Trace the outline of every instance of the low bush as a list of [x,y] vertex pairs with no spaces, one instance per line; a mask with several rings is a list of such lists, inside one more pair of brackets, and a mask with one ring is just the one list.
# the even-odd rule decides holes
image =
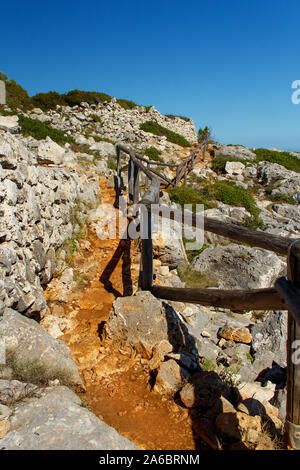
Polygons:
[[161,153],[161,151],[160,151],[154,147],[149,147],[144,151],[144,155],[148,156],[150,160],[161,162],[164,162],[164,160],[160,157]]
[[60,94],[54,91],[51,91],[47,93],[41,93],[37,94],[31,98],[33,106],[41,108],[43,111],[47,111],[51,109],[55,109],[57,105],[64,106],[66,106],[66,103],[64,99],[63,95]]
[[90,116],[93,120],[93,122],[96,122],[101,124],[102,126],[102,121],[100,117],[101,116],[99,116],[96,114],[91,114]]
[[257,219],[260,211],[256,204],[254,197],[250,192],[237,186],[234,182],[226,181],[219,181],[213,184],[207,181],[203,180],[196,189],[189,186],[182,186],[169,190],[170,200],[183,206],[185,204],[193,204],[193,210],[195,210],[195,204],[203,204],[205,209],[211,208],[216,206],[216,200],[231,206],[243,207],[250,213],[253,218]]
[[206,275],[192,269],[190,265],[185,262],[181,262],[177,268],[178,274],[182,282],[184,282],[187,288],[200,288],[217,287],[217,282]]
[[138,105],[134,102],[130,100],[122,99],[117,99],[117,103],[124,109],[126,110],[130,110],[134,108],[140,105]]
[[146,132],[148,132],[158,136],[165,136],[169,142],[171,142],[183,147],[188,147],[191,145],[183,136],[172,131],[164,127],[153,121],[146,121],[140,125],[140,129]]
[[88,91],[84,91],[75,89],[68,92],[63,95],[64,98],[67,104],[68,105],[72,107],[78,105],[80,105],[80,103],[85,102],[89,104],[96,104],[104,102],[110,102],[111,100],[111,96],[107,94],[99,92],[92,91],[92,92]]
[[104,93],[84,91],[75,89],[77,90],[72,90],[64,94],[60,94],[54,91],[52,91],[45,93],[41,93],[34,95],[31,99],[32,104],[39,107],[45,111],[53,109],[58,105],[63,106],[68,106],[72,107],[78,105],[79,105],[83,102],[90,104],[96,104],[112,100],[110,96]]
[[32,106],[31,98],[29,96],[26,90],[22,86],[18,84],[13,80],[5,81],[6,87],[6,103],[10,108],[14,110],[18,108],[24,111],[29,110]]
[[222,181],[217,181],[211,188],[216,200],[232,206],[241,206],[245,208],[252,216],[256,217],[259,215],[260,211],[256,204],[254,197],[246,189],[238,187],[234,182]]
[[182,207],[186,204],[193,204],[193,211],[197,210],[196,209],[196,204],[203,204],[205,209],[213,207],[212,205],[208,203],[206,198],[198,191],[193,188],[186,186],[182,186],[170,189],[168,192],[170,197],[170,200],[182,206]]
[[29,118],[19,114],[19,124],[21,128],[21,133],[25,136],[31,136],[38,140],[44,139],[48,136],[54,141],[59,144],[63,145],[66,143],[74,143],[73,137],[65,135],[63,131],[52,127],[47,124],[36,119]]
[[277,192],[279,193],[269,194],[268,195],[268,199],[269,199],[273,202],[280,204],[288,204],[295,205],[297,204],[294,198],[291,196],[281,192]]
[[92,135],[94,134],[90,135],[94,138],[95,142],[105,142],[110,143],[114,145],[115,143],[115,142],[108,138],[101,137],[97,135]]
[[116,170],[117,168],[116,158],[112,156],[109,156],[107,162],[107,166],[109,169]]
[[20,381],[33,384],[40,385],[48,385],[49,381],[52,380],[58,379],[61,385],[71,386],[73,382],[73,372],[67,369],[64,369],[58,366],[54,368],[49,368],[37,359],[20,361],[22,360],[17,359],[13,353],[7,353],[7,364],[12,368],[13,372],[13,378]]
[[190,118],[184,116],[169,114],[164,115],[167,117],[168,117],[172,119],[179,118],[187,122],[191,121],[190,120]]
[[258,161],[268,161],[272,163],[276,163],[286,168],[291,171],[294,171],[300,173],[300,158],[294,156],[287,152],[281,152],[260,148],[253,151],[255,152]]

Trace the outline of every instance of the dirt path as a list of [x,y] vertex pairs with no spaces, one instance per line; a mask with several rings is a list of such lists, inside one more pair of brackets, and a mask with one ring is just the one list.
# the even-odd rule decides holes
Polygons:
[[[170,400],[165,399],[151,391],[147,362],[132,351],[115,350],[114,345],[100,343],[99,328],[108,318],[114,299],[121,295],[129,295],[137,289],[139,262],[139,256],[136,244],[118,240],[99,240],[94,233],[89,233],[88,243],[83,240],[81,253],[77,253],[74,259],[73,272],[81,277],[84,272],[84,282],[76,285],[63,300],[54,283],[50,283],[45,292],[49,305],[49,313],[67,321],[63,336],[58,337],[71,348],[73,358],[78,366],[84,380],[86,391],[82,398],[86,404],[95,414],[143,449],[152,450],[176,450],[183,449],[190,450],[196,447],[188,411]],[[107,189],[104,180],[101,184],[102,202],[112,203],[115,197],[114,190]]]

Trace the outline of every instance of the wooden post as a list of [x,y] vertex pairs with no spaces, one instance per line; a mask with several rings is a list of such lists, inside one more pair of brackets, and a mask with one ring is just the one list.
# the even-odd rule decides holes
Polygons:
[[[153,281],[153,255],[152,232],[151,207],[146,213],[146,215],[144,211],[141,212],[141,224],[147,223],[147,238],[142,238],[141,263],[141,286],[142,290],[151,290]],[[143,228],[140,232],[145,234]]]
[[133,197],[134,179],[133,181],[134,175],[134,165],[132,159],[129,160],[128,169],[128,202],[133,201]]
[[[286,434],[288,443],[293,449],[300,450],[300,365],[299,361],[295,360],[295,351],[300,344],[300,326],[295,320],[289,310],[288,319],[287,357],[287,396],[286,419]],[[288,279],[296,288],[300,289],[300,260],[293,252],[293,245],[297,242],[295,241],[290,244],[288,251],[288,257],[287,261],[288,269]],[[298,344],[294,342],[298,340]]]
[[[145,176],[145,190],[147,190],[149,182],[149,179],[147,173]],[[148,162],[147,165],[147,169],[150,170],[150,166]]]
[[195,155],[194,150],[192,153],[191,162],[191,169],[192,171],[194,167],[194,163]]
[[180,167],[178,164],[176,172],[176,180],[175,187],[177,187],[179,183],[180,180],[179,175],[180,171]]
[[133,202],[136,203],[139,201],[140,193],[139,173],[141,171],[137,165],[134,165],[133,178]]
[[184,186],[186,186],[187,182],[187,164],[186,162],[184,169]]

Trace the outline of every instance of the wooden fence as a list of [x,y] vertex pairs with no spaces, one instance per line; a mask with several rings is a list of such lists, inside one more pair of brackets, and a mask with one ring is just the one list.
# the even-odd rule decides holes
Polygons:
[[[210,218],[204,217],[204,230],[241,242],[287,256],[287,280],[284,276],[276,280],[274,287],[265,289],[245,290],[231,290],[187,288],[173,288],[153,285],[153,257],[152,234],[152,220],[151,205],[159,203],[160,193],[160,185],[177,187],[182,180],[186,183],[188,173],[193,169],[195,163],[201,155],[205,156],[206,147],[205,142],[193,150],[189,156],[178,165],[149,161],[145,158],[129,150],[121,144],[116,145],[118,190],[121,191],[125,189],[122,172],[128,169],[128,194],[129,202],[144,205],[147,209],[146,221],[144,215],[141,219],[141,224],[146,223],[148,238],[142,239],[141,248],[141,271],[140,276],[142,289],[151,291],[154,296],[161,299],[194,303],[210,306],[229,308],[233,310],[288,310],[287,369],[287,396],[286,435],[288,443],[293,449],[300,450],[300,348],[298,359],[297,350],[300,346],[300,240],[287,238],[243,227],[233,223],[226,223]],[[176,175],[171,180],[150,166],[169,167],[176,171]],[[182,211],[166,211],[162,210],[160,214],[173,220],[182,220]],[[126,153],[129,157],[129,163],[121,169],[121,151]],[[141,186],[139,177],[141,172],[145,174],[144,195],[140,195]],[[196,214],[184,219],[192,227],[196,227]]]

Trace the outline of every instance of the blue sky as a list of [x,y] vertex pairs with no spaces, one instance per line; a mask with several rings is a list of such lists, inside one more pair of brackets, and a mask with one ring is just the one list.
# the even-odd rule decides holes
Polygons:
[[163,114],[177,114],[194,118],[196,128],[210,125],[216,138],[221,143],[238,143],[255,147],[266,146],[300,151],[300,106],[291,103],[292,82],[300,78],[300,50],[299,31],[300,1],[268,0],[216,0],[212,2],[200,0],[158,0],[105,1],[97,0],[75,1],[27,2],[15,0],[1,4],[1,42],[0,69],[27,89],[30,94],[53,90],[64,92],[75,88],[105,92],[119,98],[131,99],[140,104],[153,105]]

